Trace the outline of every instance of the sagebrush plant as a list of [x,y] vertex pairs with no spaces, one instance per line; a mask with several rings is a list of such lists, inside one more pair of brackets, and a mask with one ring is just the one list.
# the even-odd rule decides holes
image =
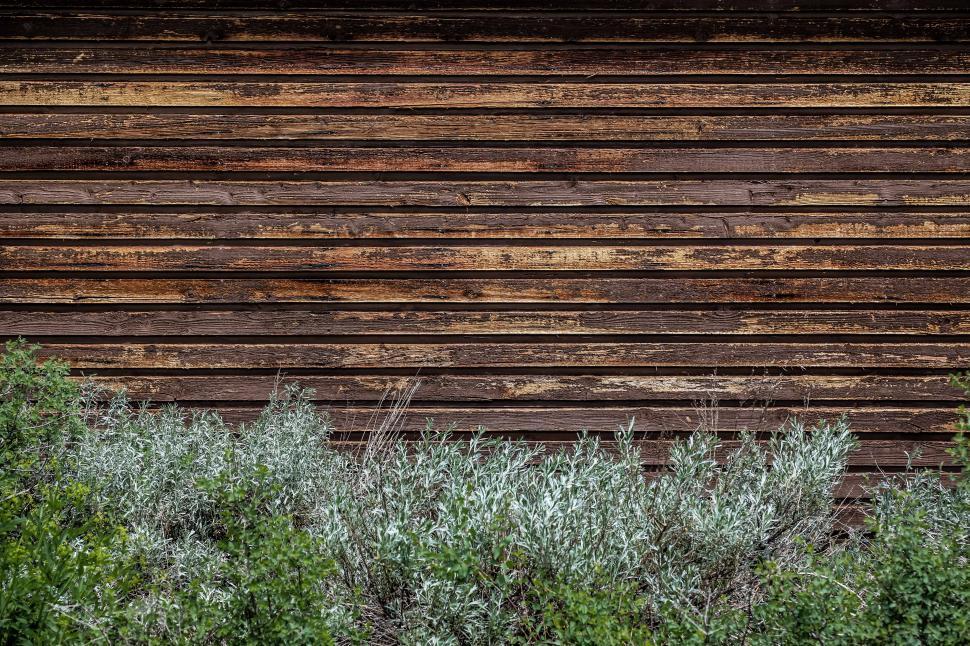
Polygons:
[[[481,642],[508,641],[525,629],[531,603],[530,590],[543,580],[584,590],[633,582],[647,599],[643,620],[657,617],[663,605],[678,604],[701,615],[725,600],[740,603],[754,582],[757,564],[767,559],[793,564],[802,558],[802,542],[827,540],[831,521],[832,489],[840,477],[853,440],[844,423],[807,430],[794,423],[763,446],[745,435],[738,450],[723,452],[713,434],[699,433],[673,448],[670,472],[646,479],[630,428],[618,434],[608,452],[595,437],[582,437],[573,448],[545,456],[540,447],[478,436],[462,441],[431,431],[418,443],[404,444],[377,432],[370,448],[359,455],[337,451],[327,442],[333,430],[302,391],[292,388],[279,394],[259,418],[231,433],[214,413],[189,416],[173,408],[157,413],[133,407],[121,396],[112,400],[94,422],[96,430],[77,441],[74,477],[97,488],[96,509],[120,519],[129,530],[126,556],[146,563],[151,576],[184,585],[201,580],[217,581],[226,556],[213,543],[221,529],[218,497],[212,488],[198,486],[200,478],[244,485],[263,472],[274,493],[264,501],[268,511],[283,514],[325,546],[337,569],[334,576],[319,575],[320,587],[330,601],[320,612],[332,618],[332,632],[369,631],[374,638]],[[214,601],[229,597],[213,582],[210,595]]]
[[[843,419],[807,429],[794,420],[765,440],[742,433],[736,449],[725,450],[709,428],[674,443],[666,471],[644,473],[632,423],[606,442],[587,434],[569,448],[551,452],[527,443],[427,430],[416,443],[399,439],[408,397],[375,419],[368,444],[356,452],[341,449],[329,418],[313,406],[310,393],[292,385],[278,390],[257,420],[230,428],[214,413],[191,413],[172,407],[154,411],[117,396],[85,392],[68,379],[63,363],[38,364],[32,347],[9,345],[0,386],[5,466],[0,637],[4,642],[219,643],[538,643],[597,644],[658,643],[965,643],[970,587],[967,564],[970,497],[965,476],[952,486],[930,472],[882,485],[875,491],[869,532],[845,537],[834,530],[833,496],[855,442]],[[967,444],[957,443],[958,461]]]

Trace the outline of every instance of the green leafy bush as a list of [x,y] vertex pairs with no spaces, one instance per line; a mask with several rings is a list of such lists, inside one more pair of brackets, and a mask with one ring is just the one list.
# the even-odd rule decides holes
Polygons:
[[[68,366],[58,361],[36,362],[36,348],[21,341],[10,341],[0,363],[0,592],[0,632],[5,643],[55,643],[95,638],[101,634],[100,619],[111,614],[115,598],[127,588],[125,568],[113,553],[123,543],[124,533],[103,516],[83,513],[90,490],[82,483],[64,481],[61,476],[71,459],[70,442],[85,431],[84,399],[78,386],[68,378]],[[83,616],[97,618],[86,622]]]
[[[840,554],[816,556],[804,570],[769,569],[765,576],[769,595],[754,611],[764,644],[782,641],[852,644],[965,644],[970,642],[970,476],[966,439],[961,433],[956,439],[953,455],[964,468],[951,487],[938,473],[922,472],[913,477],[886,481],[876,491],[869,523],[870,532],[843,546]],[[970,420],[966,408],[960,407],[959,431],[967,431]],[[963,386],[970,395],[970,382],[966,375],[953,377],[953,384]]]
[[153,599],[142,616],[122,631],[129,640],[148,641],[159,639],[176,642],[257,644],[276,643],[296,643],[332,644],[331,623],[324,610],[328,605],[322,584],[333,572],[332,562],[326,558],[325,546],[316,538],[296,527],[292,518],[278,512],[275,505],[279,487],[273,484],[267,470],[260,467],[251,482],[233,483],[223,476],[216,480],[198,483],[199,488],[212,496],[219,511],[219,517],[213,529],[215,534],[214,565],[205,576],[191,579],[185,585],[172,585],[162,582],[152,591]]
[[[854,644],[966,644],[970,635],[970,545],[967,541],[970,511],[965,494],[944,490],[924,476],[915,486],[882,492],[884,499],[870,525],[873,534],[852,544],[836,557],[814,558],[803,571],[769,570],[766,574],[768,597],[754,609],[754,617],[761,623],[759,644],[785,641]],[[926,509],[945,510],[947,518],[941,520],[927,516]],[[957,531],[938,531],[944,527],[952,527]]]

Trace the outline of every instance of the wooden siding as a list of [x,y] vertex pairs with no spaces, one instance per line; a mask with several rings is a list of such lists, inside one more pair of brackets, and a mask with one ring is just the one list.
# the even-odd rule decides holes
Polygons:
[[648,465],[664,464],[671,440],[707,418],[695,400],[719,400],[718,426],[729,441],[738,430],[768,431],[796,414],[809,422],[847,415],[861,440],[844,493],[856,497],[868,470],[944,464],[959,393],[947,385],[947,373],[970,366],[970,17],[963,0],[686,0],[523,2],[290,1],[255,5],[242,0],[91,1],[86,4],[0,0],[0,337],[27,336],[108,387],[127,387],[133,398],[220,409],[233,421],[252,417],[281,370],[312,388],[353,440],[384,392],[419,374],[424,381],[405,428],[419,432],[427,420],[557,444],[586,429],[608,433],[635,416]]

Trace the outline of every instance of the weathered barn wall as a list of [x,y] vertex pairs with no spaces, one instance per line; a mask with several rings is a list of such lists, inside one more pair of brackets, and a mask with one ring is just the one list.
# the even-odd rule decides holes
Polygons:
[[346,428],[362,428],[386,386],[420,373],[424,380],[408,424],[418,430],[426,418],[557,442],[584,428],[610,432],[631,415],[650,436],[647,461],[663,462],[669,437],[698,425],[694,399],[718,398],[721,429],[768,429],[799,410],[808,418],[848,413],[863,441],[852,462],[856,471],[900,467],[918,447],[917,464],[942,463],[958,394],[947,385],[946,373],[970,365],[970,16],[963,0],[559,2],[554,12],[535,2],[398,3],[289,1],[283,9],[230,1],[61,3],[0,1],[0,335],[25,335],[110,385],[126,385],[135,397],[223,408],[234,420],[254,414],[281,369],[312,387]]

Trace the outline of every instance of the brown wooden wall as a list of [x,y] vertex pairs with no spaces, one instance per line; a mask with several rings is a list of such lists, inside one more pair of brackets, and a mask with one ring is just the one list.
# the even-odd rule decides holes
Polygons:
[[965,0],[719,0],[565,1],[554,12],[540,2],[401,3],[389,0],[265,3],[190,1],[68,3],[1,0],[0,5],[0,335],[25,335],[110,385],[126,385],[135,397],[223,408],[235,420],[253,415],[281,370],[314,388],[345,428],[362,428],[385,387],[419,373],[424,379],[409,421],[415,429],[427,418],[538,439],[567,440],[582,428],[610,432],[632,415],[651,441],[646,459],[663,463],[665,442],[699,423],[693,400],[717,397],[722,430],[771,428],[796,411],[808,418],[848,414],[862,440],[853,469],[898,468],[917,447],[919,464],[941,463],[958,396],[945,375],[970,364],[970,19]]

